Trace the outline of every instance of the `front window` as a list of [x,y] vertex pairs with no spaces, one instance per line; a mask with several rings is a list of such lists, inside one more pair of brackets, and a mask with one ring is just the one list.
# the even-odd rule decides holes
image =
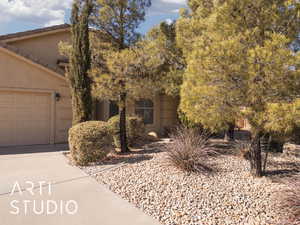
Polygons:
[[136,115],[141,116],[139,117],[143,118],[144,124],[153,124],[154,120],[154,106],[153,101],[143,99],[145,100],[136,101],[135,107],[135,111]]

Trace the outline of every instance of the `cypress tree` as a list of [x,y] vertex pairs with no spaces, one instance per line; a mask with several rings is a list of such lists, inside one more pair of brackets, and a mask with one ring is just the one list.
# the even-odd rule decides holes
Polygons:
[[90,70],[91,66],[91,56],[89,36],[89,18],[92,12],[93,5],[91,0],[77,0],[73,2],[71,22],[72,30],[72,46],[71,61],[70,70],[68,74],[68,78],[71,91],[72,100],[73,116],[73,125],[83,122],[87,121],[92,120],[92,107],[93,103],[91,95],[91,80],[88,75],[88,71]]

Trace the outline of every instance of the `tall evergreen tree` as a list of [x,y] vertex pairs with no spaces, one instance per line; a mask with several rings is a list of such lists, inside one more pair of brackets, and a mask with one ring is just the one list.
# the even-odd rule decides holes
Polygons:
[[279,131],[281,126],[276,126],[276,121],[282,121],[283,115],[298,115],[288,111],[295,107],[285,107],[286,111],[275,113],[272,109],[279,109],[273,104],[287,104],[294,101],[300,93],[300,84],[299,55],[294,53],[289,47],[299,33],[300,9],[300,3],[296,0],[220,0],[216,1],[204,0],[190,0],[193,7],[192,15],[180,19],[178,27],[178,37],[187,59],[188,66],[185,74],[181,94],[182,99],[181,108],[187,115],[191,119],[202,124],[211,129],[224,129],[228,123],[232,122],[237,118],[246,118],[252,125],[251,172],[254,176],[262,176],[262,157],[260,145],[260,141],[266,132]]
[[[101,31],[99,33],[99,42],[105,42],[112,47],[106,51],[103,51],[100,57],[103,67],[103,73],[112,76],[118,70],[110,71],[109,69],[114,67],[107,66],[107,60],[110,56],[108,55],[121,56],[115,53],[119,53],[128,48],[138,40],[140,36],[136,31],[141,22],[144,21],[146,10],[151,4],[151,0],[97,0],[94,12],[93,23],[94,27]],[[128,96],[127,89],[128,91],[126,80],[123,74],[118,74],[118,83],[116,83],[114,79],[110,79],[114,84],[118,86],[116,94],[119,98],[115,98],[119,104],[120,128],[120,134],[121,152],[128,152],[126,129],[126,101]],[[98,88],[107,88],[107,82],[103,82],[102,86],[100,81],[98,84]],[[102,40],[104,36],[106,40]],[[128,53],[124,53],[125,56]],[[105,97],[104,95],[99,97]]]
[[71,21],[72,31],[72,44],[70,66],[70,70],[67,74],[71,91],[72,100],[73,116],[73,125],[83,122],[87,121],[92,120],[92,107],[93,101],[91,95],[91,80],[89,77],[88,72],[91,67],[91,56],[89,34],[89,18],[92,12],[92,0],[75,0],[73,4]]

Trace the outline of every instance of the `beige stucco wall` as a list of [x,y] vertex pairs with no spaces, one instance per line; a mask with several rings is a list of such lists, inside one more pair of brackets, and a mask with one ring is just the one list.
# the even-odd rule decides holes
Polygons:
[[[155,132],[161,136],[165,135],[166,129],[171,128],[177,125],[178,123],[177,109],[179,102],[178,98],[173,98],[165,95],[161,95],[157,94],[156,96],[152,98],[154,105],[154,123],[146,126],[147,132]],[[103,101],[97,104],[97,119],[105,121],[109,120],[109,101]],[[132,101],[127,101],[127,115],[135,115],[135,103]]]
[[54,74],[39,67],[34,66],[29,62],[19,57],[0,48],[0,89],[24,90],[33,91],[44,91],[51,92],[53,97],[54,97],[53,93],[58,92],[61,96],[60,102],[53,100],[54,116],[54,137],[55,143],[59,143],[66,142],[67,138],[68,130],[71,125],[72,116],[71,105],[71,100],[70,96],[69,89],[65,80],[58,77]]
[[[68,130],[71,125],[72,116],[71,105],[71,99],[69,89],[67,83],[62,79],[56,77],[50,72],[32,65],[29,61],[24,61],[20,58],[6,53],[6,51],[0,50],[0,88],[15,88],[31,90],[41,90],[60,93],[62,99],[58,102],[55,101],[55,124],[54,129],[55,142],[59,143],[67,141]],[[18,48],[23,52],[30,54],[43,62],[57,66],[57,60],[61,58],[58,49],[59,42],[70,42],[70,29],[54,31],[45,35],[39,35],[35,37],[26,38],[22,40],[7,40],[7,44],[12,45]],[[166,128],[174,127],[178,122],[177,115],[178,99],[158,94],[153,98],[154,106],[154,123],[146,126],[148,132],[153,131],[161,135],[165,134]],[[96,113],[96,119],[101,120],[108,120],[109,114],[109,105],[108,101],[97,102]],[[135,110],[135,106],[134,102],[128,102],[128,115],[134,115]]]
[[161,128],[161,132],[164,133],[166,132],[165,128],[166,129],[174,128],[178,123],[178,116],[177,111],[179,103],[179,99],[165,95],[161,95],[161,107],[160,112]]
[[[56,31],[52,34],[49,34],[22,40],[12,41],[8,43],[20,49],[24,52],[29,53],[49,64],[56,65],[57,59],[62,58],[59,54],[58,47],[59,41],[70,42],[70,31],[66,30],[61,31]],[[153,131],[161,135],[165,135],[166,128],[174,127],[178,122],[177,115],[178,99],[158,94],[153,98],[154,108],[154,123],[146,126],[147,131],[149,132]],[[63,97],[61,102],[57,103],[57,126],[56,131],[58,140],[66,140],[67,136],[66,127],[70,126],[71,115],[70,104],[69,105],[70,98],[67,85],[61,81],[57,83],[57,79],[50,76],[49,78],[36,78],[38,75],[36,71],[35,79],[33,78],[35,84],[34,87],[38,87],[40,82],[45,79],[54,80],[48,85],[44,85],[40,88],[49,88],[60,92]],[[97,103],[96,110],[96,119],[105,121],[109,119],[109,101],[102,101]],[[128,102],[128,106],[127,111],[128,115],[134,115],[135,110],[135,106],[134,102]],[[16,85],[21,82],[18,77],[15,82]],[[31,85],[25,84],[22,86],[31,87]],[[32,74],[32,72],[28,72],[28,74]]]
[[[160,116],[160,112],[161,104],[160,95],[156,94],[151,100],[153,101],[154,107],[153,124],[150,124],[146,125],[146,131],[149,132],[155,132],[159,134],[160,134],[161,126]],[[128,115],[135,115],[135,102],[131,101],[129,101],[128,104],[128,110],[127,108]]]
[[44,35],[22,40],[17,40],[12,42],[8,42],[9,45],[12,45],[18,48],[23,52],[33,55],[36,58],[41,60],[46,63],[56,66],[57,64],[57,60],[63,57],[59,54],[58,45],[60,41],[66,42],[70,42],[71,34],[69,30],[62,30],[62,31],[51,34]]

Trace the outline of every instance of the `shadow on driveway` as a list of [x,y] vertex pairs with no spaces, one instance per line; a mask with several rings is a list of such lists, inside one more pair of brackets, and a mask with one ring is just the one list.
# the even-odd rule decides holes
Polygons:
[[4,147],[0,147],[0,155],[12,155],[21,154],[38,153],[57,152],[63,151],[67,151],[69,148],[68,149],[68,144],[58,144],[54,145],[40,145],[24,146],[20,146]]

